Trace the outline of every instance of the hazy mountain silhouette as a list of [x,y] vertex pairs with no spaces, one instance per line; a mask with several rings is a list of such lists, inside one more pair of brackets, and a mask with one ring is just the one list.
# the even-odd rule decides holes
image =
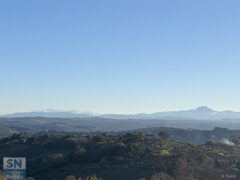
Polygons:
[[40,111],[26,112],[22,112],[10,114],[4,115],[1,117],[41,117],[58,118],[67,118],[84,117],[89,117],[93,116],[88,112],[89,113],[79,113],[76,111],[71,110],[71,111],[52,110],[51,110],[43,110],[45,111]]
[[139,114],[128,115],[116,114],[106,114],[101,116],[107,118],[120,119],[159,119],[157,118],[166,119],[189,119],[208,120],[228,119],[240,119],[240,112],[228,111],[217,111],[213,110],[206,106],[202,106],[195,109],[178,111],[158,112],[150,114],[143,114],[145,113]]
[[105,114],[101,115],[92,113],[93,112],[88,112],[78,113],[78,111],[67,111],[49,110],[41,111],[27,112],[23,112],[4,115],[1,117],[46,117],[65,118],[86,117],[92,117],[96,116],[105,118],[118,119],[159,119],[157,118],[166,119],[189,119],[208,120],[229,119],[240,119],[240,112],[229,111],[217,111],[213,110],[206,106],[202,106],[195,109],[178,111],[158,112],[150,114],[143,113],[137,114]]

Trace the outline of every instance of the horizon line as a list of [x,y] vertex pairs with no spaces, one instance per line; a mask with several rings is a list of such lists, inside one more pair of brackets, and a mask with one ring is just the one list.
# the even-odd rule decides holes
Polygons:
[[194,108],[193,108],[173,110],[164,110],[160,111],[146,112],[128,113],[106,113],[97,113],[93,111],[81,111],[72,109],[68,110],[56,109],[52,109],[52,108],[40,110],[24,111],[13,112],[5,113],[0,113],[0,116],[15,114],[22,113],[45,113],[55,113],[59,112],[60,113],[62,112],[76,114],[92,114],[93,116],[96,115],[96,116],[108,114],[119,115],[128,115],[145,114],[150,114],[166,112],[174,112],[185,111],[196,110],[200,108],[204,108],[217,112],[222,112],[229,111],[236,112],[240,112],[240,111],[232,110],[228,109],[224,110],[216,110],[213,108],[208,107],[210,106],[198,106]]

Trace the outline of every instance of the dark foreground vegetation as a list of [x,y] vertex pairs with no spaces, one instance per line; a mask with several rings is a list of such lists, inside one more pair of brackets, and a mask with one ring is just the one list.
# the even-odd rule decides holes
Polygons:
[[215,141],[209,141],[203,145],[195,145],[168,140],[169,135],[165,132],[160,132],[158,136],[145,135],[139,132],[113,136],[104,134],[94,135],[78,135],[40,134],[33,135],[24,133],[20,134],[16,134],[0,140],[0,160],[5,156],[18,156],[27,158],[27,176],[33,178],[27,178],[31,180],[34,178],[37,180],[118,180],[208,180],[231,179],[240,179],[240,155],[240,139],[236,138],[233,141],[236,145],[228,145]]

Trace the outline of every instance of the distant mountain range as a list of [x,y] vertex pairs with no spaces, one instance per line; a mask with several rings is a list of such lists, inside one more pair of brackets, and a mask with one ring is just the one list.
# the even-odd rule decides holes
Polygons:
[[26,112],[22,112],[10,114],[3,115],[0,117],[41,117],[58,118],[67,118],[84,117],[91,117],[94,115],[91,113],[80,113],[76,111],[70,111],[52,110],[43,110],[45,111],[40,111]]
[[60,118],[70,118],[95,117],[99,117],[113,119],[172,119],[177,120],[175,119],[196,120],[211,120],[232,119],[240,119],[240,112],[229,111],[217,111],[213,110],[206,106],[202,106],[195,109],[178,111],[158,112],[150,114],[141,113],[139,114],[102,114],[102,115],[91,113],[93,112],[83,112],[81,113],[77,111],[69,111],[47,110],[43,111],[25,112],[16,113],[4,115],[0,116],[2,117],[39,117]]

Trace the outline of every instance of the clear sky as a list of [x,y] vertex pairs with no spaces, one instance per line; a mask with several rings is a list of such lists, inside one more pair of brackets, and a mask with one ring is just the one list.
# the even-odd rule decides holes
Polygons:
[[217,110],[231,109],[240,112],[240,0],[234,0],[96,0],[6,0],[0,2],[0,113],[6,113],[47,109],[61,109],[65,110],[74,109],[81,111],[88,110],[99,113],[131,113],[186,109],[194,108],[198,106],[205,105]]

